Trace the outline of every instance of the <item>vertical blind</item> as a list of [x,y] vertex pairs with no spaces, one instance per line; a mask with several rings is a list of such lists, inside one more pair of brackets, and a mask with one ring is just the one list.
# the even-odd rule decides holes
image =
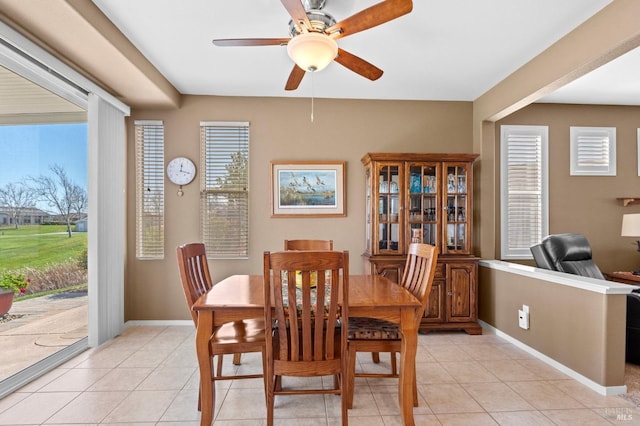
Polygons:
[[202,234],[208,257],[217,258],[248,258],[249,232],[249,122],[201,122],[201,168],[204,172],[201,176],[201,222]]
[[502,197],[501,201],[502,205],[501,229],[502,235],[502,257],[531,257],[530,247],[539,242],[547,234],[546,189],[546,136],[547,128],[543,126],[502,126]]
[[162,121],[150,120],[140,120],[135,122],[136,160],[136,256],[140,259],[164,259],[164,127]]

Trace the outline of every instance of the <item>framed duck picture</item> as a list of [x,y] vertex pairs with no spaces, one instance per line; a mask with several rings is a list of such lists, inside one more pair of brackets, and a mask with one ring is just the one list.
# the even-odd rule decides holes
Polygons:
[[335,217],[346,216],[345,177],[346,162],[342,161],[272,161],[270,169],[271,195],[271,217]]

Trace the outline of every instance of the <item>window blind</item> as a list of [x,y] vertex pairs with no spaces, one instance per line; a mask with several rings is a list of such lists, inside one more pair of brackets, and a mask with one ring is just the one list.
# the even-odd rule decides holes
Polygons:
[[148,120],[134,121],[136,148],[136,256],[140,259],[164,259],[164,127],[162,121]]
[[592,127],[570,127],[571,153],[571,160],[570,175],[616,175],[616,128]]
[[201,176],[201,221],[202,235],[208,257],[217,258],[248,258],[249,232],[249,175],[249,122],[201,122],[201,168],[204,172]]
[[501,185],[502,189],[501,206],[501,244],[502,258],[531,258],[530,247],[539,242],[548,232],[547,190],[546,186],[547,178],[546,154],[547,148],[547,126],[502,126],[501,157]]

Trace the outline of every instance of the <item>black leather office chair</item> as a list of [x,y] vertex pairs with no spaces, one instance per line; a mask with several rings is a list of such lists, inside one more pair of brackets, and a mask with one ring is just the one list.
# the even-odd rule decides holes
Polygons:
[[[557,234],[547,236],[539,245],[539,249],[531,249],[537,264],[539,258],[545,258],[541,261],[545,266],[538,265],[538,267],[583,276],[601,279],[605,279],[602,273],[592,258],[592,251],[589,243],[585,236],[581,234],[569,233]],[[542,252],[537,254],[537,259],[535,250]]]
[[[605,279],[602,273],[592,258],[591,248],[585,236],[581,234],[568,233],[549,235],[540,244],[530,247],[537,267],[577,275],[601,279]],[[626,361],[636,364],[640,364],[640,293],[632,292],[627,297],[626,330]]]
[[534,258],[537,267],[539,268],[551,270],[556,270],[552,262],[541,243],[530,247],[530,249]]

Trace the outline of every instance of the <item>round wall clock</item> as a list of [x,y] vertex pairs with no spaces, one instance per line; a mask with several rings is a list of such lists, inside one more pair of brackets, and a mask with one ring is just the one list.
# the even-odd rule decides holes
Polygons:
[[166,169],[167,177],[172,183],[179,185],[185,185],[190,183],[195,178],[196,172],[196,166],[191,160],[185,157],[176,157],[169,162]]

